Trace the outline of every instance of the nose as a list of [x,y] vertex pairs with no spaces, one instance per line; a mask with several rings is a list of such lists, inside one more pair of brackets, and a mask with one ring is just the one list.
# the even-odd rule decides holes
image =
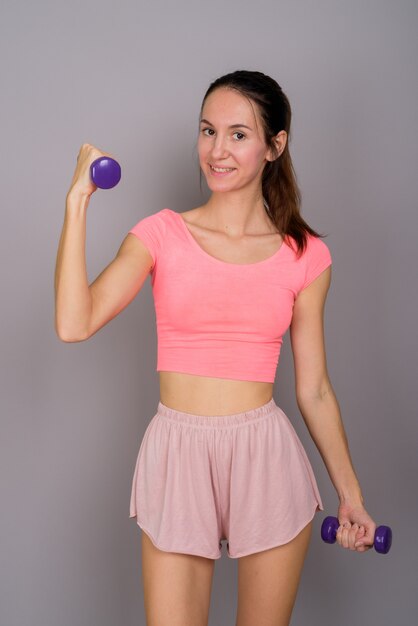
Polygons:
[[213,160],[227,157],[228,152],[226,142],[226,138],[219,134],[218,134],[215,139],[212,145],[211,153]]

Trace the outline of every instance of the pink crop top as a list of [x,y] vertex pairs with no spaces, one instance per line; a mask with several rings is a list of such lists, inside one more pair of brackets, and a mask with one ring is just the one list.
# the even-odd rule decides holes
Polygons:
[[150,270],[157,326],[157,371],[172,371],[204,376],[241,380],[274,382],[283,336],[291,323],[294,301],[301,290],[312,282],[332,261],[330,252],[323,240],[308,234],[308,245],[303,255],[297,260],[295,250],[284,242],[276,253],[264,260],[249,264],[238,264],[221,261],[208,253],[197,242],[180,214],[166,207],[158,212],[141,219],[129,232],[141,239],[154,259]]

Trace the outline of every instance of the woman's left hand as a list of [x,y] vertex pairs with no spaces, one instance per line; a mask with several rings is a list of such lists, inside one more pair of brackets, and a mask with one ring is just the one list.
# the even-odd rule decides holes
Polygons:
[[336,540],[342,547],[347,548],[353,551],[364,552],[373,548],[376,525],[361,503],[359,502],[351,503],[345,502],[340,504],[337,516],[340,524],[336,536]]

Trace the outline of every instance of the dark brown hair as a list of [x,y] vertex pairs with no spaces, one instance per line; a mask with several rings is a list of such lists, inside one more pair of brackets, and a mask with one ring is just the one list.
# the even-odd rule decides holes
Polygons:
[[319,237],[325,237],[312,229],[302,217],[300,212],[301,200],[301,193],[297,183],[296,176],[292,162],[289,149],[291,118],[291,107],[287,97],[278,83],[270,77],[257,71],[238,70],[220,77],[211,83],[203,99],[200,114],[202,114],[205,101],[212,92],[219,88],[229,88],[237,91],[256,105],[262,119],[264,139],[267,146],[272,149],[274,157],[277,153],[277,146],[273,140],[279,131],[285,130],[287,134],[286,146],[280,156],[265,165],[262,176],[262,190],[266,211],[283,238],[291,245],[287,236],[293,237],[296,243],[298,257],[304,252],[306,245],[306,233]]

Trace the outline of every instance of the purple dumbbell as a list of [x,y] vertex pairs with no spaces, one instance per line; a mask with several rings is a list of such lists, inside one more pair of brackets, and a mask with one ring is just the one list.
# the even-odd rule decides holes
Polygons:
[[[390,527],[382,525],[376,528],[374,539],[374,548],[378,553],[385,554],[389,552],[392,542],[392,531]],[[328,516],[323,521],[321,528],[321,537],[323,541],[332,544],[336,542],[336,535],[340,524],[337,518],[332,516]]]
[[104,189],[108,189],[117,185],[121,177],[121,169],[119,163],[110,157],[101,157],[92,162],[90,169],[90,175],[91,179],[97,187]]

